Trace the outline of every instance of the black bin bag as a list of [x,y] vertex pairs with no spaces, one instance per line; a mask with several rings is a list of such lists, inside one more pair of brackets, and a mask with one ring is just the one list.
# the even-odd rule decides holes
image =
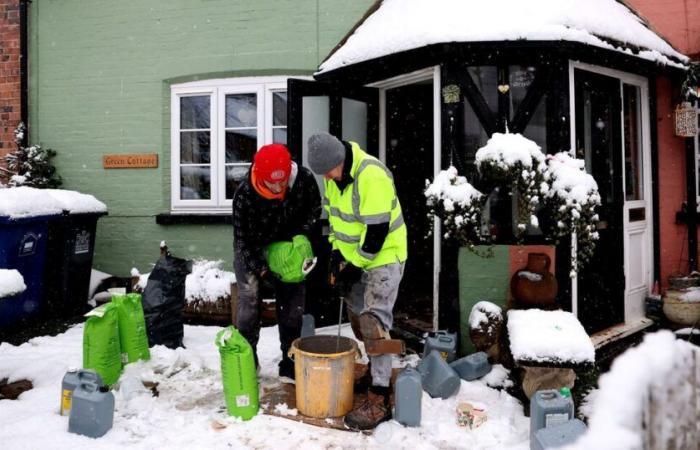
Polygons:
[[184,329],[183,316],[183,311],[185,299],[185,284],[187,275],[192,272],[192,261],[174,257],[167,250],[157,262],[150,275],[142,297],[142,301],[148,338],[149,346],[162,345],[172,349],[183,346],[183,333]]

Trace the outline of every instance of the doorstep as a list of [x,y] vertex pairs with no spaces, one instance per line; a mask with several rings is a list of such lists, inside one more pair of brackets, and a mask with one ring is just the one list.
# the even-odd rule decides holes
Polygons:
[[654,325],[654,321],[647,318],[642,318],[634,321],[619,324],[593,334],[590,337],[596,350],[598,350],[608,345],[612,344],[629,336],[640,332]]

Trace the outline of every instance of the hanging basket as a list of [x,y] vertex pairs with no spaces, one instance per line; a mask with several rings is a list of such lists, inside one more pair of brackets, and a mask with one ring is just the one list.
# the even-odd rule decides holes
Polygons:
[[675,135],[681,137],[695,137],[697,134],[698,125],[697,110],[690,102],[683,102],[676,107],[675,112]]

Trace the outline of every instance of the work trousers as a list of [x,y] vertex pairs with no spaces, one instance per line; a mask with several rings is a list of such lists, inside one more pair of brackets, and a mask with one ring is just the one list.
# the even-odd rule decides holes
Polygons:
[[[400,282],[403,275],[405,263],[399,262],[366,270],[362,275],[360,280],[352,286],[349,293],[346,297],[348,312],[358,315],[369,312],[377,317],[386,331],[391,330],[393,323],[393,309],[397,296]],[[390,382],[392,363],[392,355],[370,356],[372,384],[376,386],[389,386]]]
[[[234,267],[238,288],[237,316],[235,325],[239,332],[243,335],[253,348],[256,363],[259,362],[256,349],[259,338],[260,328],[260,313],[262,306],[262,300],[260,296],[260,280],[257,275],[247,270],[242,258],[234,256]],[[289,360],[287,353],[293,341],[300,336],[302,319],[305,306],[305,283],[284,283],[273,276],[270,276],[274,285],[277,321],[279,330],[280,346],[282,353],[282,361]]]

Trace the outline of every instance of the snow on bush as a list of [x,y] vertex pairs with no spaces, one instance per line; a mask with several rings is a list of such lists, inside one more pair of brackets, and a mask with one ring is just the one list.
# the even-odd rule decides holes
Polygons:
[[[615,360],[610,371],[602,376],[599,381],[600,387],[590,399],[589,429],[575,444],[561,449],[572,450],[597,449],[634,450],[647,447],[646,437],[653,435],[657,448],[669,448],[663,445],[675,440],[675,448],[696,448],[697,442],[688,442],[688,433],[694,431],[686,426],[696,427],[700,417],[697,402],[697,384],[700,380],[693,362],[700,356],[697,347],[682,340],[676,340],[670,331],[665,330],[646,335],[642,344],[628,350]],[[650,416],[646,412],[652,400],[654,411]],[[685,426],[685,430],[678,427]]]
[[10,177],[9,185],[13,187],[18,186],[23,186],[39,188],[58,188],[62,183],[61,177],[56,174],[56,170],[50,160],[57,154],[53,150],[36,145],[28,146],[24,146],[25,126],[21,121],[14,132],[17,149],[11,152],[4,157],[7,164],[7,169],[0,167],[1,171]]
[[[573,158],[568,152],[562,152],[549,156],[547,160],[547,167],[550,174],[551,184],[546,191],[548,210],[552,212],[554,224],[550,232],[557,241],[561,238],[575,233],[577,238],[577,253],[572,255],[572,270],[571,277],[575,276],[580,263],[584,263],[592,257],[599,236],[596,227],[599,218],[595,211],[601,202],[597,184],[593,177],[586,172],[584,160]],[[545,192],[545,185],[541,189]]]
[[475,329],[494,320],[502,319],[502,309],[497,305],[488,301],[478,301],[472,308],[469,318],[469,322],[470,328]]
[[444,238],[449,239],[455,239],[462,245],[473,249],[474,245],[480,241],[479,231],[481,223],[482,207],[485,200],[484,195],[473,187],[463,176],[459,176],[455,167],[451,166],[446,170],[441,171],[431,184],[427,179],[425,194],[430,215],[440,217]]
[[537,227],[539,223],[535,213],[536,209],[540,203],[541,195],[547,192],[540,192],[549,177],[545,161],[545,156],[540,147],[533,141],[524,137],[520,134],[500,133],[494,133],[485,146],[477,150],[475,158],[476,166],[483,178],[496,182],[509,185],[511,192],[518,195],[518,219],[517,230],[520,235],[527,229],[527,223]]
[[22,293],[27,289],[23,278],[19,271],[15,269],[0,269],[0,299]]

